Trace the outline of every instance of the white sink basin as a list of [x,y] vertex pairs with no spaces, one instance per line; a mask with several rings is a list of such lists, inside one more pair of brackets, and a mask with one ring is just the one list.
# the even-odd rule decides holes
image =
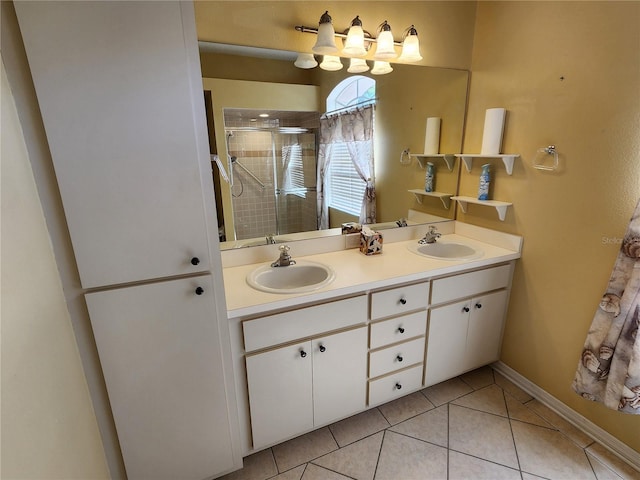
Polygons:
[[315,262],[299,260],[295,265],[280,267],[272,267],[269,265],[264,265],[253,270],[247,277],[247,282],[251,287],[264,292],[286,294],[310,292],[321,288],[331,283],[335,278],[335,272],[328,266]]
[[438,241],[431,244],[424,244],[412,243],[408,245],[408,249],[412,252],[420,255],[432,258],[444,260],[467,260],[479,258],[483,255],[483,251],[462,243],[445,241]]

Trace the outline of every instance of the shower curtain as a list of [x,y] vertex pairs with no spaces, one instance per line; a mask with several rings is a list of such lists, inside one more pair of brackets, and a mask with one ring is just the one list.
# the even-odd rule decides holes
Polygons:
[[588,333],[572,386],[575,392],[587,399],[602,403],[609,408],[627,413],[640,414],[640,336],[638,332],[640,321],[640,202],[639,202],[626,232],[611,275],[606,293],[601,300]]

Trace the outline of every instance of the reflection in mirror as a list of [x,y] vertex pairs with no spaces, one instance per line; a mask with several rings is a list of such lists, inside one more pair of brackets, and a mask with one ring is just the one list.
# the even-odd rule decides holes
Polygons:
[[317,204],[316,195],[317,133],[320,113],[310,112],[239,109],[224,109],[225,146],[230,157],[227,164],[230,191],[232,199],[233,232],[228,232],[229,227],[224,225],[224,240],[237,240],[241,245],[248,246],[247,239],[258,238],[257,244],[264,244],[266,238],[275,243],[285,241],[282,235],[317,230],[316,214]]
[[[317,143],[317,120],[325,108],[327,96],[338,83],[350,75],[346,72],[326,72],[320,69],[304,70],[293,67],[293,60],[281,60],[240,56],[235,50],[232,56],[201,45],[201,62],[210,133],[211,153],[216,154],[220,165],[227,171],[233,186],[225,180],[217,165],[213,166],[219,225],[223,248],[266,244],[269,234],[275,234],[275,241],[287,241],[324,235],[340,234],[340,224],[358,218],[336,211],[330,211],[330,230],[316,231],[315,178]],[[395,227],[397,220],[408,217],[410,212],[425,214],[430,221],[454,219],[455,206],[438,196],[414,195],[410,190],[424,190],[426,161],[433,162],[435,169],[435,190],[448,195],[456,195],[460,165],[456,157],[441,155],[427,159],[414,156],[424,151],[426,119],[433,116],[442,118],[439,153],[460,153],[469,72],[461,70],[394,64],[394,72],[376,77],[376,95],[374,155],[378,214],[376,228]],[[301,156],[300,177],[287,177],[282,152]],[[255,207],[268,203],[273,207],[268,215]],[[264,120],[256,115],[266,110],[272,116]],[[258,198],[249,201],[248,192],[254,192]],[[260,222],[264,225],[264,231],[255,230]],[[296,161],[297,157],[291,156],[289,162]],[[252,49],[252,55],[262,49]],[[247,143],[251,137],[256,143]]]

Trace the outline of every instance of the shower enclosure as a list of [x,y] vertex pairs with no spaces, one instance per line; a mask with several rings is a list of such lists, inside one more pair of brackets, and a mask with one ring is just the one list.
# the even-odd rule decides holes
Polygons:
[[234,224],[234,232],[225,231],[227,240],[257,238],[259,242],[270,235],[281,235],[317,229],[316,198],[317,155],[319,112],[283,112],[277,111],[261,112],[243,109],[224,109],[225,134],[230,168],[228,173],[231,193]]

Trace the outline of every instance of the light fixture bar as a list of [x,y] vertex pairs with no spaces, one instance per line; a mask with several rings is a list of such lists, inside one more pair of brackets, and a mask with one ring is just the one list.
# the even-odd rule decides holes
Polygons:
[[[300,26],[294,26],[295,30],[304,33],[309,33],[318,34],[318,29],[314,27]],[[347,39],[347,34],[335,32],[334,37],[342,38]],[[366,37],[364,41],[369,42],[377,43],[376,38]],[[402,42],[398,42],[394,40],[393,44],[396,46],[402,46]]]

